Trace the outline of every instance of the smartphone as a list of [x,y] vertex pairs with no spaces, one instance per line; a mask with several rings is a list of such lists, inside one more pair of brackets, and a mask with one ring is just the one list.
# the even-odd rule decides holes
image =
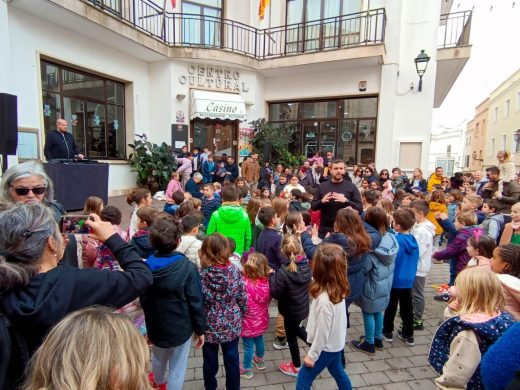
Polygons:
[[91,228],[87,226],[86,221],[90,219],[90,215],[65,215],[61,217],[60,226],[60,232],[68,234],[88,234],[92,233]]

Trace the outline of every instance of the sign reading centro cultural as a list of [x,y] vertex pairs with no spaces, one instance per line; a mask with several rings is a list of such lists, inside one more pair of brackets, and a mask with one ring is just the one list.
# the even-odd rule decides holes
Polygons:
[[181,75],[179,78],[179,83],[183,85],[187,84],[191,87],[197,87],[210,88],[238,92],[249,92],[249,86],[244,82],[240,82],[240,76],[239,71],[211,66],[201,65],[188,65],[188,75]]

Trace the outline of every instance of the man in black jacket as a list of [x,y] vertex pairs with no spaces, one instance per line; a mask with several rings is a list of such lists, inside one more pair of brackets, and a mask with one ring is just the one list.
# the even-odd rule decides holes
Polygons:
[[47,135],[45,145],[44,152],[45,156],[48,161],[55,159],[71,159],[76,158],[83,159],[84,157],[79,151],[72,134],[67,132],[67,122],[63,119],[58,119],[56,123],[57,130],[50,131]]
[[324,238],[326,234],[333,231],[333,227],[337,211],[341,209],[349,206],[360,213],[363,211],[360,192],[354,184],[344,179],[345,169],[345,163],[339,159],[332,162],[331,173],[331,179],[320,184],[316,198],[312,203],[312,210],[321,210],[321,219],[319,231],[319,237]]

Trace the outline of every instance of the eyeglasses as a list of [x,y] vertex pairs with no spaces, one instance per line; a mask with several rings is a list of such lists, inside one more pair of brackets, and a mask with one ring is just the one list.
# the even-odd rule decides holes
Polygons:
[[449,181],[442,181],[442,183],[449,183]]
[[382,175],[380,176],[387,175],[389,174],[385,172],[384,172],[380,174]]
[[366,170],[363,172],[367,173],[371,173],[371,171],[370,170]]
[[18,188],[12,187],[17,195],[20,196],[24,196],[28,195],[30,191],[32,191],[34,195],[40,195],[44,194],[47,188],[48,187],[42,186],[44,187],[24,188]]

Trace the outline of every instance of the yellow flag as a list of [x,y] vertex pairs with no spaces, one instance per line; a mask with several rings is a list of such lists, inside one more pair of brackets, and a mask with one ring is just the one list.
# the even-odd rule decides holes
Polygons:
[[266,7],[269,6],[270,2],[270,0],[260,0],[259,9],[259,16],[260,20],[262,20],[264,19],[265,11]]

